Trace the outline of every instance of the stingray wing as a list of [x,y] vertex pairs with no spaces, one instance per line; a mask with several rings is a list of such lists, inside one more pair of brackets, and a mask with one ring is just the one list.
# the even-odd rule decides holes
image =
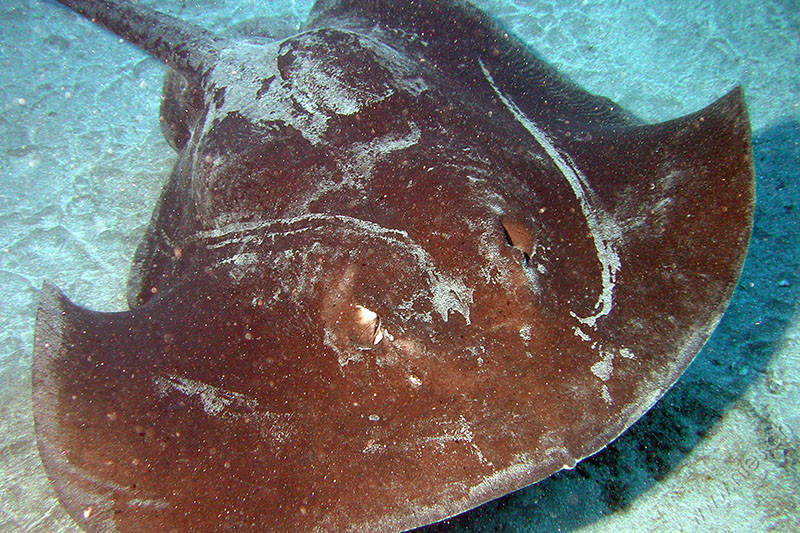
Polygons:
[[[640,417],[678,378],[718,323],[741,271],[752,222],[753,176],[748,117],[738,88],[699,113],[658,125],[643,125],[607,99],[588,94],[562,78],[474,8],[461,2],[328,1],[317,2],[307,28],[326,28],[313,43],[307,33],[286,45],[299,53],[324,49],[327,38],[353,44],[355,51],[328,48],[339,61],[361,58],[364,44],[382,40],[415,65],[434,95],[417,99],[414,118],[448,130],[448,138],[420,133],[420,143],[372,168],[377,205],[329,201],[338,210],[267,221],[252,220],[191,233],[192,166],[191,138],[180,138],[181,156],[136,263],[131,312],[98,314],[72,304],[52,286],[45,285],[37,321],[34,354],[34,414],[41,457],[65,507],[89,531],[206,531],[229,530],[323,531],[399,531],[443,519],[545,477],[601,449]],[[153,53],[200,87],[205,69],[217,60],[221,42],[201,30],[127,3],[63,1]],[[451,159],[435,159],[449,139],[489,162],[496,181],[482,184]],[[431,231],[440,214],[466,221],[455,246]],[[340,137],[323,155],[336,158],[345,142],[366,142],[364,127],[347,130],[349,116],[338,122]],[[465,201],[478,185],[502,207],[487,211]],[[404,115],[390,103],[370,110],[385,128]],[[504,282],[489,281],[477,266],[488,249]],[[404,168],[403,196],[396,198],[398,168]],[[245,253],[231,252],[244,241],[260,243]],[[443,101],[464,110],[455,121]],[[296,162],[313,158],[320,152],[307,151]],[[432,189],[448,192],[432,203]],[[349,38],[342,29],[370,38]]]

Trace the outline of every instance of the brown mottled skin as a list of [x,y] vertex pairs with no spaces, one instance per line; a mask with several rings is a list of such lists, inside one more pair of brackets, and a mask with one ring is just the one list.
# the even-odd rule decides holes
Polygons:
[[86,531],[401,531],[443,519],[539,480],[600,450],[640,417],[675,382],[713,330],[733,292],[746,253],[754,199],[749,125],[740,88],[692,116],[646,126],[605,98],[591,95],[566,81],[468,3],[456,1],[320,0],[298,35],[277,35],[258,21],[220,38],[176,19],[121,1],[61,0],[65,4],[160,58],[172,68],[163,92],[162,128],[179,157],[133,265],[127,312],[99,313],[80,308],[47,283],[37,319],[33,376],[36,431],[42,459],[64,506]]

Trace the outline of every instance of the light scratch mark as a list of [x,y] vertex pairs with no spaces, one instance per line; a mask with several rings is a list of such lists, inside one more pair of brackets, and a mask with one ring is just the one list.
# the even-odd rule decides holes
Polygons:
[[601,266],[602,291],[595,306],[596,313],[587,317],[580,317],[571,311],[572,316],[585,325],[594,328],[598,319],[609,314],[613,306],[613,292],[615,284],[616,274],[621,265],[619,257],[615,249],[615,244],[621,237],[621,230],[609,214],[601,209],[587,180],[569,156],[561,153],[544,131],[540,129],[510,100],[499,90],[483,61],[479,60],[484,76],[499,99],[515,118],[532,136],[548,155],[567,181],[579,202],[581,210],[589,227]]

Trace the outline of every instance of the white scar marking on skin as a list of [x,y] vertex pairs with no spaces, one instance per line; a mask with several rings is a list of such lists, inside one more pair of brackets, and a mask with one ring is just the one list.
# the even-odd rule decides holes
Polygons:
[[[394,84],[376,88],[349,78],[348,73],[326,58],[303,53],[304,47],[327,46],[322,30],[311,30],[295,36],[292,40],[267,43],[239,42],[222,50],[215,67],[210,71],[208,85],[225,91],[224,99],[217,107],[210,110],[203,126],[203,136],[207,135],[216,122],[235,112],[254,124],[279,122],[296,129],[312,144],[319,144],[328,128],[329,119],[337,115],[353,115],[366,106],[373,105],[389,97],[399,90],[417,96],[428,89],[422,79],[415,76],[415,65],[398,52],[379,42],[345,31],[338,32],[356,38],[362,51],[375,53],[377,65],[395,75]],[[279,59],[298,51],[292,61],[291,71],[285,80],[279,65]]]
[[607,212],[599,208],[599,203],[585,177],[568,155],[562,153],[556,148],[551,139],[528,118],[524,115],[520,109],[499,90],[483,62],[479,60],[483,73],[496,95],[515,118],[533,137],[546,153],[568,182],[578,200],[595,244],[598,259],[601,265],[602,290],[595,307],[596,313],[587,317],[580,317],[571,311],[572,316],[585,325],[595,328],[597,319],[609,314],[613,306],[613,292],[615,285],[616,274],[621,265],[614,245],[621,237],[620,228]]
[[257,401],[243,394],[217,387],[198,381],[179,376],[164,376],[156,375],[152,380],[159,394],[166,397],[171,391],[177,391],[189,397],[194,397],[199,399],[206,414],[213,417],[230,418],[237,420],[249,414],[254,416],[261,422],[263,435],[271,438],[278,442],[283,442],[292,436],[293,430],[289,422],[292,418],[292,414],[282,413],[276,413],[265,410]]
[[510,465],[489,475],[485,475],[481,482],[467,489],[469,496],[476,499],[495,494],[512,483],[516,484],[528,477],[531,470],[531,465],[540,464],[544,461],[550,462],[554,459],[563,459],[563,469],[573,469],[576,462],[567,449],[561,446],[554,446],[535,456],[527,454],[515,454]]
[[[284,237],[314,230],[311,224],[337,222],[362,232],[365,236],[380,239],[405,251],[414,258],[421,270],[427,274],[432,306],[446,323],[451,312],[456,312],[462,315],[469,326],[470,322],[470,306],[473,302],[474,289],[468,288],[460,278],[451,277],[441,273],[436,267],[433,257],[420,245],[412,240],[406,231],[383,227],[373,222],[343,215],[330,215],[313,213],[290,218],[231,223],[219,228],[198,232],[198,238],[202,240],[224,238],[230,235],[236,236],[219,242],[206,244],[208,250],[238,244],[242,246],[251,244],[258,245],[268,238]],[[260,231],[258,235],[242,234]],[[294,226],[299,224],[306,224],[298,228]],[[243,247],[238,253],[244,253]]]
[[614,354],[611,352],[604,352],[601,348],[600,352],[602,356],[602,359],[591,366],[592,373],[599,379],[603,381],[608,381],[613,373],[613,362]]
[[[592,349],[596,349],[601,357],[600,361],[594,363],[591,367],[591,372],[599,379],[604,382],[601,386],[601,396],[608,405],[613,405],[613,399],[606,383],[612,376],[614,372],[614,367],[613,363],[615,356],[615,352],[606,350],[598,342],[592,343]],[[621,347],[616,355],[618,355],[626,359],[633,359],[636,357],[634,353],[625,347]]]
[[492,462],[487,459],[480,448],[474,441],[474,435],[470,424],[462,414],[457,421],[445,421],[440,423],[443,428],[443,432],[435,435],[420,438],[420,443],[435,443],[443,447],[447,444],[452,442],[457,443],[468,443],[474,454],[481,463],[492,466]]
[[241,403],[252,409],[256,406],[254,401],[241,394],[219,388],[197,381],[177,376],[170,376],[164,377],[156,376],[153,381],[164,395],[169,387],[188,396],[193,396],[199,398],[203,406],[203,410],[210,416],[218,415],[233,403]]
[[297,207],[304,212],[310,211],[309,206],[324,196],[346,188],[367,192],[368,182],[372,179],[375,166],[389,154],[407,149],[417,144],[421,137],[421,132],[418,126],[413,122],[409,122],[410,133],[402,136],[393,133],[361,143],[353,143],[345,149],[346,155],[337,159],[337,163],[343,175],[340,183],[325,179],[319,181],[316,186],[316,190],[311,192]]

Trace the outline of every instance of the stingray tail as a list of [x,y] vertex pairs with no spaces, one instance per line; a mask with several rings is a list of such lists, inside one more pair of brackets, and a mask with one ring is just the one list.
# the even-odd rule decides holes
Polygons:
[[219,44],[222,40],[207,30],[185,22],[177,18],[154,11],[146,7],[122,1],[112,0],[57,0],[62,4],[144,50],[190,78],[199,77],[215,63],[219,53]]

